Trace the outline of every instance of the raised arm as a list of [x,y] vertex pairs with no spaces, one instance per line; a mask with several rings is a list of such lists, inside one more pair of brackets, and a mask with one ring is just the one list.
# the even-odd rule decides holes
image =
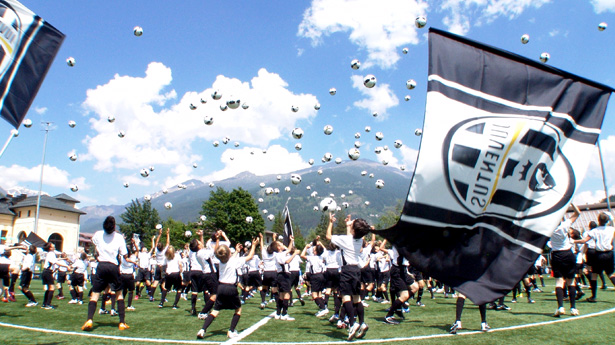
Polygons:
[[336,220],[333,212],[332,211],[329,215],[329,221],[326,233],[326,239],[329,241],[331,241],[332,237],[332,232],[333,224],[335,221]]
[[246,263],[247,262],[250,261],[253,257],[255,252],[255,248],[256,246],[259,242],[259,238],[254,238],[252,241],[252,246],[251,244],[250,250],[248,254],[245,258]]
[[165,247],[168,247],[170,244],[170,228],[167,228],[166,235],[166,243]]
[[577,220],[580,214],[581,213],[579,209],[576,205],[572,204],[571,205],[573,208],[574,212],[572,216],[570,217],[571,225]]
[[304,248],[301,253],[300,256],[302,259],[307,260],[307,251],[311,246],[311,245],[309,242]]

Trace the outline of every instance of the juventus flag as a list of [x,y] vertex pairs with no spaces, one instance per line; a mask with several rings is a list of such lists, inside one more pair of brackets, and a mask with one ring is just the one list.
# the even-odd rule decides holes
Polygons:
[[26,114],[49,68],[57,53],[64,38],[63,34],[18,2],[13,0],[0,0],[0,116],[16,128],[18,128]]
[[283,212],[284,222],[284,232],[283,245],[288,246],[290,242],[290,236],[293,236],[293,231],[288,206],[286,205]]
[[429,51],[430,55],[427,100],[422,141],[408,196],[399,222],[391,228],[381,231],[413,265],[425,273],[455,288],[477,304],[489,302],[509,292],[530,268],[560,221],[586,171],[592,151],[599,135],[611,88],[525,58],[442,31],[431,29],[429,35]]

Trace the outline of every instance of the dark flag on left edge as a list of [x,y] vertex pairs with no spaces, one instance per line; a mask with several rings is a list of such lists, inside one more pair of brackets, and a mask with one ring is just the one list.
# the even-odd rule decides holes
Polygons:
[[65,37],[62,33],[17,1],[13,0],[0,0],[0,116],[17,129],[20,125],[37,93],[47,72],[57,53]]
[[284,222],[284,232],[283,245],[288,246],[290,242],[290,236],[293,236],[293,232],[292,225],[290,217],[290,213],[287,205],[286,205],[283,212]]

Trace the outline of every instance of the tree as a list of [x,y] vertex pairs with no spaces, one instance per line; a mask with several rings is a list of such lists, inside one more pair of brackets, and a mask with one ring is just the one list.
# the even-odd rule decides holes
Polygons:
[[[346,235],[347,231],[345,219],[346,219],[347,215],[344,208],[343,208],[339,211],[337,211],[335,215],[336,221],[332,230],[332,234],[337,235]],[[328,222],[328,218],[327,216],[327,220]],[[320,237],[323,238],[323,236]],[[325,230],[326,232],[326,227]]]
[[271,231],[276,233],[279,234],[284,234],[284,222],[285,220],[283,216],[282,212],[278,211],[276,215],[272,226]]
[[[201,214],[206,216],[207,218],[203,225],[211,230],[222,229],[233,243],[242,243],[255,237],[265,229],[264,220],[258,211],[258,206],[250,193],[241,188],[234,189],[229,193],[218,187],[216,191],[210,192],[210,198],[203,203]],[[251,217],[253,222],[246,222],[247,217]]]
[[402,205],[400,200],[393,211],[390,209],[380,216],[378,223],[374,225],[376,229],[386,229],[391,227],[395,225],[399,220],[401,215],[402,209]]
[[190,229],[187,225],[180,221],[175,220],[170,217],[163,222],[163,231],[161,236],[160,241],[165,242],[166,240],[166,229],[168,228],[170,231],[170,243],[176,250],[183,249],[185,244],[191,240],[185,236],[185,232]]
[[120,215],[120,217],[123,223],[119,224],[120,230],[129,240],[134,234],[138,234],[143,242],[149,247],[151,244],[151,237],[158,233],[155,228],[161,221],[157,209],[152,208],[150,200],[142,203],[137,199],[132,201],[130,205],[126,207],[125,212]]

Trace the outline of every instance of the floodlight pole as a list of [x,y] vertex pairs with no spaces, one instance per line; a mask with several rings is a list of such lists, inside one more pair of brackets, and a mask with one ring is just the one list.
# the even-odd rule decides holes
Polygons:
[[39,189],[37,200],[35,216],[34,233],[37,234],[39,217],[40,205],[40,201],[42,192],[43,180],[43,174],[45,161],[46,149],[47,140],[50,129],[52,122],[43,122],[45,133],[43,149],[41,168],[40,176]]
[[0,159],[14,137],[18,136],[19,134],[19,133],[16,129],[12,129],[14,130],[11,130],[10,135],[6,142],[0,151]]
[[607,208],[612,215],[612,211],[610,203],[610,198],[608,190],[608,187],[606,179],[605,170],[604,166],[602,153],[600,145],[600,141],[598,139],[597,144],[601,167],[603,182],[606,198]]

